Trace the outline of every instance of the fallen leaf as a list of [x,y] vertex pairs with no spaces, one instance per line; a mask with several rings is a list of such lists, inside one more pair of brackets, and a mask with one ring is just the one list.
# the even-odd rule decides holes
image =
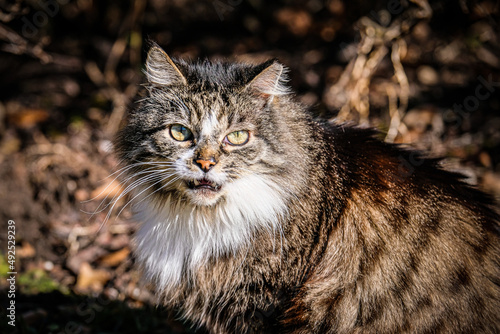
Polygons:
[[479,159],[482,165],[489,168],[492,167],[492,161],[491,157],[488,153],[483,151],[479,155]]
[[76,289],[81,291],[88,290],[98,291],[102,290],[105,283],[108,282],[111,277],[111,275],[108,271],[100,269],[93,269],[88,262],[83,262],[80,267],[79,273],[77,278]]
[[39,123],[47,121],[50,115],[48,111],[43,109],[24,109],[8,115],[8,119],[9,123],[13,124],[17,127],[26,129],[31,127]]
[[117,181],[113,180],[97,188],[91,192],[90,197],[92,200],[96,200],[111,199],[115,196],[119,196],[119,195],[122,191],[122,185]]
[[130,253],[130,249],[127,247],[122,248],[122,249],[104,256],[100,261],[101,264],[112,267],[119,265],[122,262],[128,257]]
[[32,257],[36,254],[36,250],[35,249],[30,243],[22,241],[21,247],[16,250],[17,254],[20,258],[28,258]]

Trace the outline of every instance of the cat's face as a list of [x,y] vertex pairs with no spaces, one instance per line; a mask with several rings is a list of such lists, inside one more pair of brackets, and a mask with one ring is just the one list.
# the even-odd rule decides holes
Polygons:
[[283,85],[283,66],[272,62],[259,66],[203,63],[197,64],[173,63],[162,50],[154,48],[148,56],[147,73],[150,83],[148,97],[144,99],[140,108],[131,114],[129,123],[118,144],[122,157],[131,168],[134,182],[141,185],[142,192],[154,198],[165,198],[166,196],[198,206],[212,206],[231,197],[235,201],[239,200],[244,202],[271,188],[281,192],[285,192],[278,183],[288,163],[284,146],[289,135],[279,120],[280,116],[272,112],[268,107],[274,97],[287,92]]
[[[243,188],[246,181],[251,182],[256,175],[269,176],[276,171],[272,168],[275,158],[271,145],[261,134],[266,131],[255,109],[264,107],[245,95],[220,97],[220,92],[197,92],[188,88],[182,91],[177,91],[174,98],[169,91],[158,90],[154,93],[163,96],[158,98],[169,102],[161,104],[152,102],[149,108],[155,108],[155,116],[158,129],[144,135],[142,146],[150,147],[151,159],[159,163],[168,162],[164,167],[165,175],[170,175],[162,183],[163,188],[160,192],[170,192],[197,205],[206,206],[213,205],[226,196],[235,186]],[[171,99],[176,99],[182,103],[172,103]]]

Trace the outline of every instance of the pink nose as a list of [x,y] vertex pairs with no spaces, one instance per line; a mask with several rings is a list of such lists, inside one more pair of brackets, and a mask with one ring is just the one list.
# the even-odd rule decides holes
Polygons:
[[208,160],[199,159],[195,161],[201,168],[203,171],[208,172],[212,167],[212,166],[216,164],[215,159],[211,158]]

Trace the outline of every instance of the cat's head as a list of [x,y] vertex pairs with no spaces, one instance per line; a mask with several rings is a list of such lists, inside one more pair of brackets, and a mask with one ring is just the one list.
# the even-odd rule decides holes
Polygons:
[[139,107],[130,113],[128,122],[117,138],[117,152],[128,168],[129,188],[137,188],[150,198],[159,201],[167,198],[196,206],[209,208],[228,201],[240,201],[243,208],[250,201],[271,201],[267,197],[269,193],[285,198],[300,186],[304,163],[300,139],[303,135],[298,124],[304,117],[289,97],[284,66],[276,61],[269,61],[257,66],[245,64],[203,61],[194,63],[172,59],[159,47],[153,46],[149,52],[146,65],[148,95],[141,102]]
[[155,46],[149,51],[146,68],[148,94],[130,114],[127,123],[117,137],[116,146],[117,152],[124,166],[119,172],[125,185],[125,193],[131,193],[136,217],[142,224],[136,236],[138,258],[150,279],[158,279],[162,287],[178,283],[185,269],[195,268],[209,258],[239,251],[243,245],[249,245],[256,231],[268,231],[273,239],[278,236],[292,200],[307,187],[308,166],[315,164],[308,158],[312,145],[317,146],[307,117],[302,108],[291,99],[285,84],[285,67],[274,60],[257,66],[234,63],[188,62],[170,59],[162,49]]

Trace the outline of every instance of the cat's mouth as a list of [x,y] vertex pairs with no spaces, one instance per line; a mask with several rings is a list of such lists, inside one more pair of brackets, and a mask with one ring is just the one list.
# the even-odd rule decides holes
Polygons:
[[221,185],[216,184],[216,183],[211,181],[204,178],[202,179],[189,181],[187,186],[191,189],[204,189],[212,191],[217,192],[221,189]]

